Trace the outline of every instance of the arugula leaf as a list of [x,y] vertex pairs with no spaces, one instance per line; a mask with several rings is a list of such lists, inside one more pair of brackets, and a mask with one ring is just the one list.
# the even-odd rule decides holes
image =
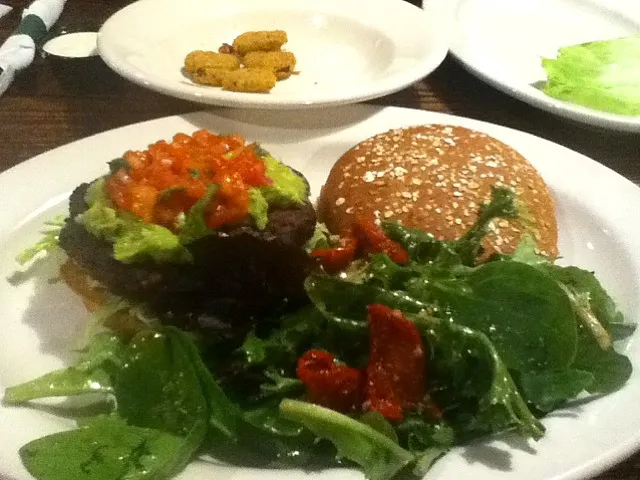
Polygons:
[[299,379],[286,376],[272,368],[265,371],[265,375],[269,381],[261,384],[260,389],[263,398],[270,397],[277,397],[282,398],[286,396],[297,396],[303,393],[304,389],[304,384]]
[[407,287],[408,293],[419,300],[436,303],[448,312],[456,323],[467,326],[485,334],[491,341],[508,367],[522,371],[563,368],[569,365],[575,357],[577,337],[577,329],[572,307],[566,295],[553,279],[531,266],[516,262],[491,262],[469,270],[466,276],[452,279],[435,279],[427,277],[419,277],[411,280]]
[[537,409],[543,412],[548,412],[556,408],[568,400],[574,398],[593,384],[595,379],[593,374],[586,371],[570,369],[555,371],[529,372],[524,373],[520,376],[519,383],[524,395],[527,400],[535,405]]
[[205,195],[196,202],[187,213],[185,217],[184,223],[179,233],[180,242],[184,245],[188,244],[212,233],[211,229],[206,225],[204,216],[212,201],[219,189],[219,185],[211,183],[207,188]]
[[284,362],[288,363],[295,362],[300,353],[301,347],[308,343],[321,332],[326,322],[322,314],[312,306],[295,311],[282,318],[280,327],[271,331],[267,337],[263,339],[256,336],[254,332],[248,334],[239,350],[248,365],[279,365]]
[[373,303],[380,303],[407,312],[416,313],[430,306],[412,297],[405,292],[400,290],[394,291],[381,288],[368,284],[356,284],[334,277],[318,274],[312,274],[305,280],[305,288],[309,297],[317,309],[329,320],[334,324],[347,331],[366,333],[367,329],[366,317],[367,313],[366,306]]
[[455,432],[450,426],[444,423],[431,421],[421,414],[414,413],[406,415],[403,421],[399,424],[396,427],[402,445],[406,445],[406,448],[417,456],[417,460],[412,472],[419,477],[424,477],[435,461],[447,452],[453,446],[455,439]]
[[437,404],[447,409],[445,416],[452,421],[455,429],[464,437],[515,429],[523,435],[538,439],[544,434],[544,428],[527,407],[497,350],[485,334],[450,321],[427,316],[423,314],[411,317],[431,349],[431,390]]
[[102,334],[95,337],[82,354],[77,363],[73,366],[51,372],[29,382],[6,389],[3,401],[6,404],[17,404],[40,398],[77,395],[91,393],[113,393],[113,378],[117,369],[121,367],[124,355],[124,348],[118,338],[114,335]]
[[482,207],[475,223],[460,239],[452,242],[454,251],[460,256],[464,265],[473,265],[481,252],[483,240],[489,232],[491,221],[496,218],[513,218],[518,217],[518,211],[516,203],[516,195],[511,189],[492,186],[492,197],[490,202]]
[[307,242],[304,247],[307,252],[310,252],[315,249],[320,248],[330,248],[330,233],[328,229],[324,223],[318,222],[315,227],[314,232],[312,236]]
[[116,379],[115,388],[118,412],[124,419],[136,426],[152,428],[182,436],[186,435],[199,420],[207,421],[208,407],[192,359],[170,330],[165,333],[153,331],[146,331],[135,336],[127,349],[127,359]]
[[32,260],[42,252],[46,253],[58,248],[58,240],[59,234],[66,221],[66,217],[63,215],[59,215],[50,220],[45,222],[44,224],[46,228],[41,232],[42,238],[36,242],[36,244],[24,250],[16,257],[16,261],[21,265],[24,265]]
[[364,424],[347,416],[326,408],[308,403],[290,399],[284,399],[279,406],[284,417],[303,425],[320,437],[330,440],[335,446],[339,455],[352,461],[361,466],[367,478],[371,480],[385,480],[393,478],[397,473],[415,460],[415,456],[401,447],[387,436]]
[[121,419],[112,416],[95,418],[78,429],[54,434],[32,441],[20,449],[20,456],[27,470],[37,479],[52,480],[84,479],[89,480],[134,480],[150,478],[161,480],[168,479],[180,471],[191,458],[195,450],[192,440],[188,437],[184,439],[161,431],[136,427],[128,425]]

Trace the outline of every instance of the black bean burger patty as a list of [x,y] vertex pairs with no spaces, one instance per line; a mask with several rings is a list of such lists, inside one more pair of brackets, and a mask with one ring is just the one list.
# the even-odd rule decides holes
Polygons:
[[298,305],[306,300],[303,283],[313,264],[303,247],[313,234],[316,222],[315,210],[310,203],[270,209],[268,213],[269,221],[265,230],[258,230],[249,222],[228,227],[188,245],[194,259],[194,263],[185,265],[159,264],[151,261],[126,264],[113,259],[113,244],[90,234],[75,218],[87,209],[84,197],[89,184],[82,184],[70,196],[70,216],[60,234],[59,243],[70,258],[86,271],[88,275],[117,295],[146,302],[154,310],[187,321],[215,324],[236,317],[245,319],[253,315],[279,311],[288,306]]

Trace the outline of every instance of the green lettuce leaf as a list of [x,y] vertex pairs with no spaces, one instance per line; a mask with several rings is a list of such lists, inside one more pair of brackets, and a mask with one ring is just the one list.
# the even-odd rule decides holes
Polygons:
[[21,265],[24,265],[32,260],[41,253],[46,253],[58,248],[58,236],[65,223],[66,219],[64,215],[59,215],[54,218],[44,223],[45,227],[41,232],[42,236],[36,243],[36,244],[24,250],[16,257],[16,261]]
[[546,71],[548,78],[543,90],[545,94],[557,99],[615,114],[635,116],[640,115],[640,34],[630,37],[599,41],[561,48],[556,59],[542,59],[542,66]]

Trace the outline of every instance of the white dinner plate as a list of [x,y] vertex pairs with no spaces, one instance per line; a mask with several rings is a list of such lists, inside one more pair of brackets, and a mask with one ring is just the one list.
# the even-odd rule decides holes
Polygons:
[[[335,160],[350,147],[376,133],[403,126],[433,123],[459,125],[486,132],[516,148],[538,168],[557,200],[562,262],[594,270],[630,320],[637,320],[640,310],[640,224],[634,220],[640,207],[640,188],[594,161],[558,145],[518,131],[468,119],[424,111],[359,105],[317,111],[312,117],[302,112],[253,112],[242,110],[202,113],[164,118],[116,129],[52,150],[0,174],[0,190],[11,205],[0,210],[0,390],[62,366],[68,359],[70,339],[87,318],[80,302],[62,282],[50,282],[55,273],[55,261],[44,260],[31,277],[16,283],[14,256],[34,243],[44,220],[67,209],[67,197],[76,185],[106,173],[106,163],[129,149],[141,149],[159,139],[169,139],[177,132],[189,133],[202,128],[220,132],[237,132],[260,143],[280,159],[306,174],[315,197]],[[507,437],[456,449],[439,461],[428,476],[428,480],[524,480],[575,479],[590,476],[629,455],[640,445],[640,346],[637,333],[624,349],[636,369],[622,390],[581,406],[561,411],[543,420],[548,432],[540,442],[527,443]],[[32,439],[69,427],[71,422],[43,412],[24,408],[0,407],[0,475],[15,480],[29,479],[18,458],[18,448]],[[309,475],[297,470],[264,470],[217,466],[194,461],[179,478],[183,480],[281,480],[305,478],[342,480],[363,478],[356,470],[332,470]]]
[[[98,45],[100,55],[111,68],[129,80],[165,94],[197,102],[234,107],[253,107],[279,109],[325,106],[358,102],[395,92],[427,76],[445,59],[449,44],[449,32],[441,18],[440,6],[445,0],[437,0],[426,12],[402,0],[235,0],[230,2],[222,0],[142,0],[124,8],[108,19],[99,32]],[[216,51],[222,43],[231,43],[236,36],[245,31],[282,30],[287,31],[289,42],[283,47],[296,55],[298,74],[278,83],[269,93],[245,93],[225,91],[220,88],[195,84],[182,73],[185,55],[194,50]]]
[[488,83],[508,94],[535,106],[564,117],[598,126],[624,131],[640,131],[640,117],[616,115],[558,100],[546,95],[535,85],[546,80],[546,74],[541,64],[541,58],[556,58],[558,48],[593,41],[611,39],[640,33],[640,2],[636,0],[457,0],[453,9],[453,31],[450,50],[463,64],[471,72]]

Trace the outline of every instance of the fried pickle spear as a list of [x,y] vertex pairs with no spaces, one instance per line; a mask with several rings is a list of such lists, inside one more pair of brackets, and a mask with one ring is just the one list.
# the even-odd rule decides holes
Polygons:
[[251,51],[270,51],[279,50],[288,40],[286,32],[279,30],[273,31],[252,31],[244,33],[235,38],[232,45],[235,53],[242,56]]
[[276,84],[277,80],[277,76],[272,70],[261,68],[244,68],[237,70],[227,72],[222,81],[222,86],[224,90],[240,92],[261,93],[269,92]]
[[240,60],[236,55],[219,53],[207,51],[195,51],[189,53],[186,57],[184,62],[185,70],[192,78],[197,83],[215,86],[221,86],[224,78],[228,72],[236,70],[240,68]]
[[186,57],[184,62],[185,70],[190,73],[192,73],[203,68],[209,68],[225,70],[234,70],[240,68],[240,61],[236,55],[230,54],[219,53],[208,51],[202,51],[198,50],[189,53]]
[[262,68],[274,71],[279,80],[283,80],[290,77],[294,70],[296,59],[294,54],[290,52],[280,51],[250,51],[243,58],[243,64],[248,68]]

